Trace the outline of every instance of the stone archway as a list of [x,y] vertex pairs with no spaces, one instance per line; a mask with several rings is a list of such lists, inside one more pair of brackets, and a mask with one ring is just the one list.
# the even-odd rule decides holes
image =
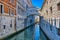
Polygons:
[[25,19],[25,24],[24,22],[25,25],[23,26],[27,26],[34,23],[39,23],[40,17],[40,15],[38,14],[32,14],[28,15]]

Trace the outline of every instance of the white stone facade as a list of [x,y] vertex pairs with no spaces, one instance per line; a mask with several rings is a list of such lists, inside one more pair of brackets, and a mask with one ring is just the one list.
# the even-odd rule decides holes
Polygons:
[[25,3],[30,7],[32,7],[32,0],[24,0]]
[[[23,29],[24,27],[24,21],[26,8],[26,2],[25,4],[24,0],[17,0],[17,11],[16,22],[16,29],[17,31]],[[20,5],[20,3],[21,3],[21,4]]]
[[[44,29],[44,31],[48,37],[52,40],[60,40],[60,35],[59,37],[60,31],[60,10],[58,10],[58,6],[57,6],[59,2],[60,4],[60,0],[43,0],[45,1],[41,10],[40,11],[40,15],[43,16],[43,20],[41,20],[41,27],[43,31]],[[58,29],[59,29],[59,30],[58,31]],[[52,36],[51,37],[51,35],[52,35]]]
[[[60,1],[60,0],[45,0],[45,4],[44,2],[43,7],[41,10],[41,16],[44,16],[44,19],[50,20],[54,20],[55,18],[56,22],[56,26],[58,28],[60,28],[59,25],[58,25],[60,21],[58,20],[60,20],[60,9],[59,11],[57,5]],[[59,22],[58,22],[56,21],[59,21]]]
[[10,16],[0,16],[0,37],[2,37],[10,34],[15,32],[16,31],[15,28],[15,18]]

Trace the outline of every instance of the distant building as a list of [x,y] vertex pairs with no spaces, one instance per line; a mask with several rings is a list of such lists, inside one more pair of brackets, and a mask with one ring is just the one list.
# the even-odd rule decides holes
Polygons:
[[15,22],[16,10],[16,0],[0,0],[0,35],[1,37],[5,35],[11,34],[11,33],[15,32]]

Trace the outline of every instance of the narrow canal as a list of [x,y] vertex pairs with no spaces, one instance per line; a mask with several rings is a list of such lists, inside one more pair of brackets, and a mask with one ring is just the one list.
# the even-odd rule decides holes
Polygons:
[[[42,31],[41,31],[39,26],[40,25],[36,24],[34,25],[33,25],[21,32],[14,36],[10,38],[4,39],[5,40],[47,40],[46,37],[46,35],[45,37]],[[40,34],[40,32],[41,32],[41,33]]]

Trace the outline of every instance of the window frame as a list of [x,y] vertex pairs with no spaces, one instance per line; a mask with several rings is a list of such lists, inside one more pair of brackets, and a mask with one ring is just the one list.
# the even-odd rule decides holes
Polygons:
[[[11,16],[14,16],[14,9],[8,8],[10,9],[9,14]],[[13,10],[13,11],[12,12],[12,10]],[[12,14],[13,12],[13,15]]]
[[4,5],[2,4],[0,2],[0,5],[2,5],[2,13],[1,14],[5,13],[4,12]]
[[6,25],[3,25],[3,29],[6,29]]

